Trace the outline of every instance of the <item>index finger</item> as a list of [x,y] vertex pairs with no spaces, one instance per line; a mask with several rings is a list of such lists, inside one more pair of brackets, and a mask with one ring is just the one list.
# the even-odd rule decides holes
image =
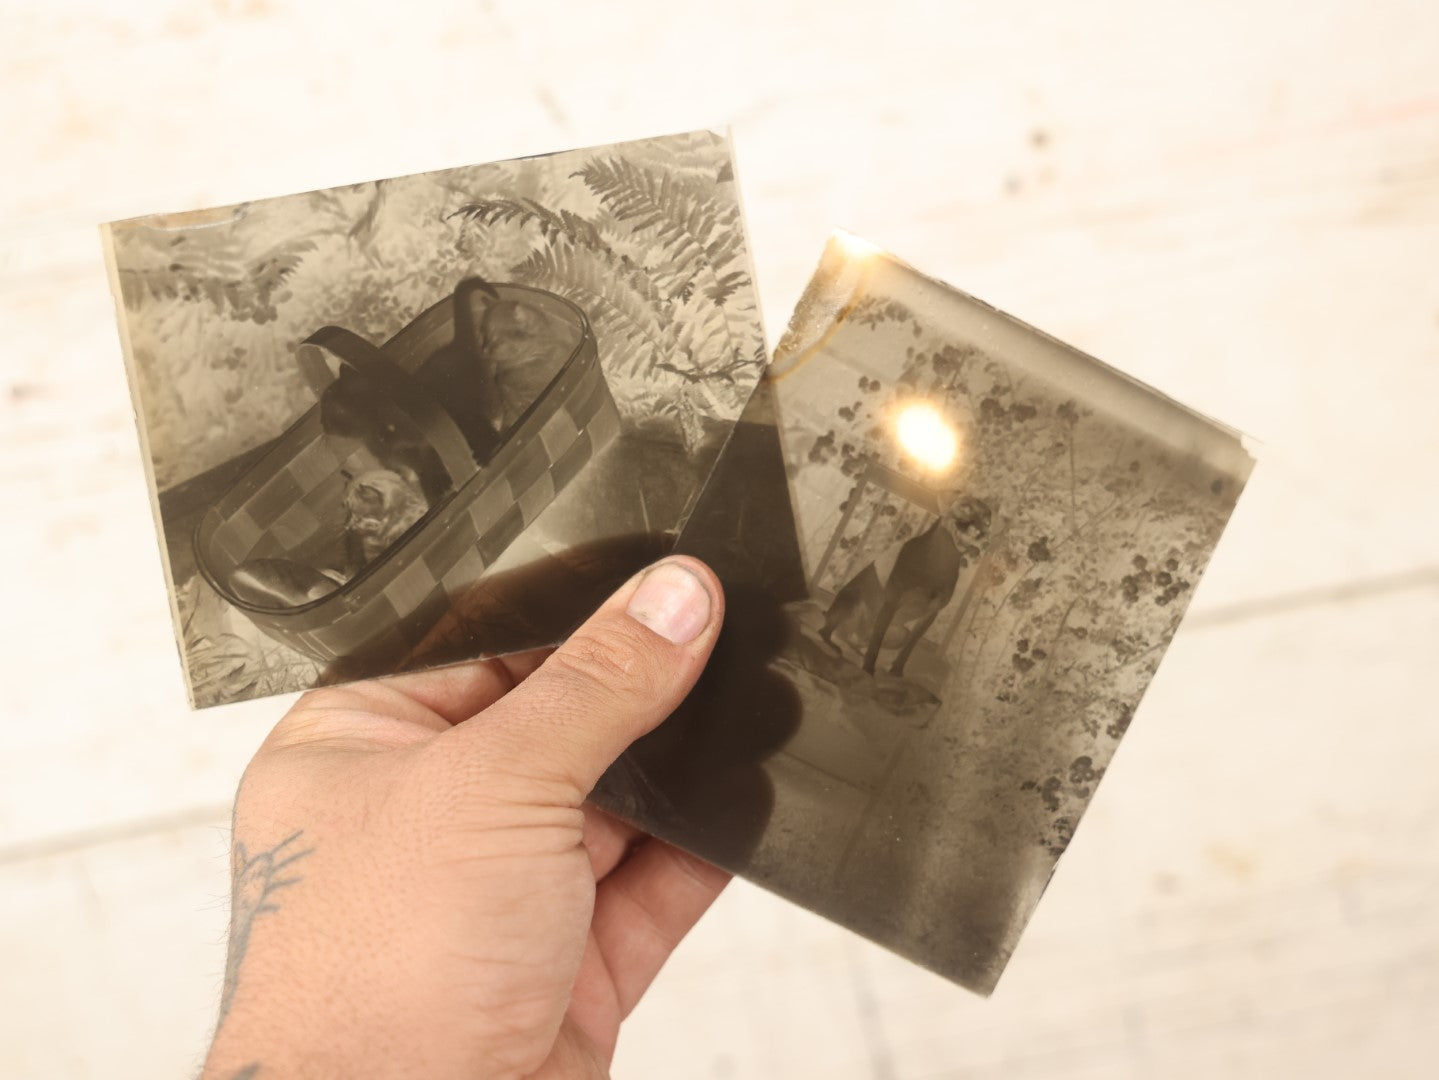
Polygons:
[[592,926],[595,941],[613,978],[622,1016],[628,1016],[676,947],[732,878],[728,872],[653,837],[647,840],[600,883],[596,895]]

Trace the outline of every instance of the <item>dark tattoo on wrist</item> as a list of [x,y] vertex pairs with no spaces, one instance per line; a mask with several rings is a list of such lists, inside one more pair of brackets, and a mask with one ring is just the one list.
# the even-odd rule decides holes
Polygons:
[[[239,973],[248,949],[254,923],[259,916],[280,910],[274,895],[280,890],[298,883],[302,878],[291,868],[314,850],[298,845],[303,832],[297,831],[267,850],[251,855],[244,843],[235,840],[232,853],[232,896],[228,955],[219,1014],[219,1024],[223,1025],[238,984]],[[233,1080],[252,1080],[258,1070],[258,1063],[241,1071]]]
[[259,1063],[254,1063],[241,1070],[232,1077],[231,1080],[253,1080],[258,1075],[259,1067]]

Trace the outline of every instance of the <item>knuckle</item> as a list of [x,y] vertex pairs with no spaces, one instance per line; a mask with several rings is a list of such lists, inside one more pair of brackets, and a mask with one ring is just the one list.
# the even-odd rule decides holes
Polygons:
[[592,699],[647,700],[663,690],[664,671],[649,643],[637,631],[615,619],[588,627],[584,633],[573,638],[546,662],[553,667],[552,673],[570,690],[579,688]]
[[492,811],[495,807],[527,804],[536,798],[533,781],[515,768],[514,761],[522,755],[503,752],[509,749],[503,732],[491,732],[485,742],[472,752],[459,757],[450,756],[439,744],[434,744],[424,786],[429,800],[438,804],[437,812],[448,820],[465,807],[483,806]]
[[360,711],[364,699],[350,686],[320,688],[308,691],[299,698],[274,726],[262,744],[260,750],[270,752],[307,743],[329,730],[336,718]]

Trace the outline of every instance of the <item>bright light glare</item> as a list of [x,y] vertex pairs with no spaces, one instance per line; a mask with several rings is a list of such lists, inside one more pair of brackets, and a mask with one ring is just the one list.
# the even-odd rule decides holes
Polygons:
[[838,244],[843,248],[847,256],[852,259],[863,259],[880,253],[881,249],[876,245],[852,233],[842,230],[835,230],[833,235]]
[[959,443],[957,430],[945,420],[938,410],[927,403],[917,402],[902,407],[895,417],[895,428],[901,448],[922,467],[931,472],[939,473],[951,468],[958,455]]

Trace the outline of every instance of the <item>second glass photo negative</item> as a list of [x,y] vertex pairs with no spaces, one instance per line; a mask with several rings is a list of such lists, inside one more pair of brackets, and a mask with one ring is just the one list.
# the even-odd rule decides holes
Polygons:
[[700,685],[676,715],[632,748],[606,776],[594,799],[617,815],[821,913],[980,993],[991,992],[1155,672],[1253,465],[1238,434],[886,254],[841,233],[832,240],[755,395],[751,400],[676,548],[709,561],[727,586],[726,630]]

